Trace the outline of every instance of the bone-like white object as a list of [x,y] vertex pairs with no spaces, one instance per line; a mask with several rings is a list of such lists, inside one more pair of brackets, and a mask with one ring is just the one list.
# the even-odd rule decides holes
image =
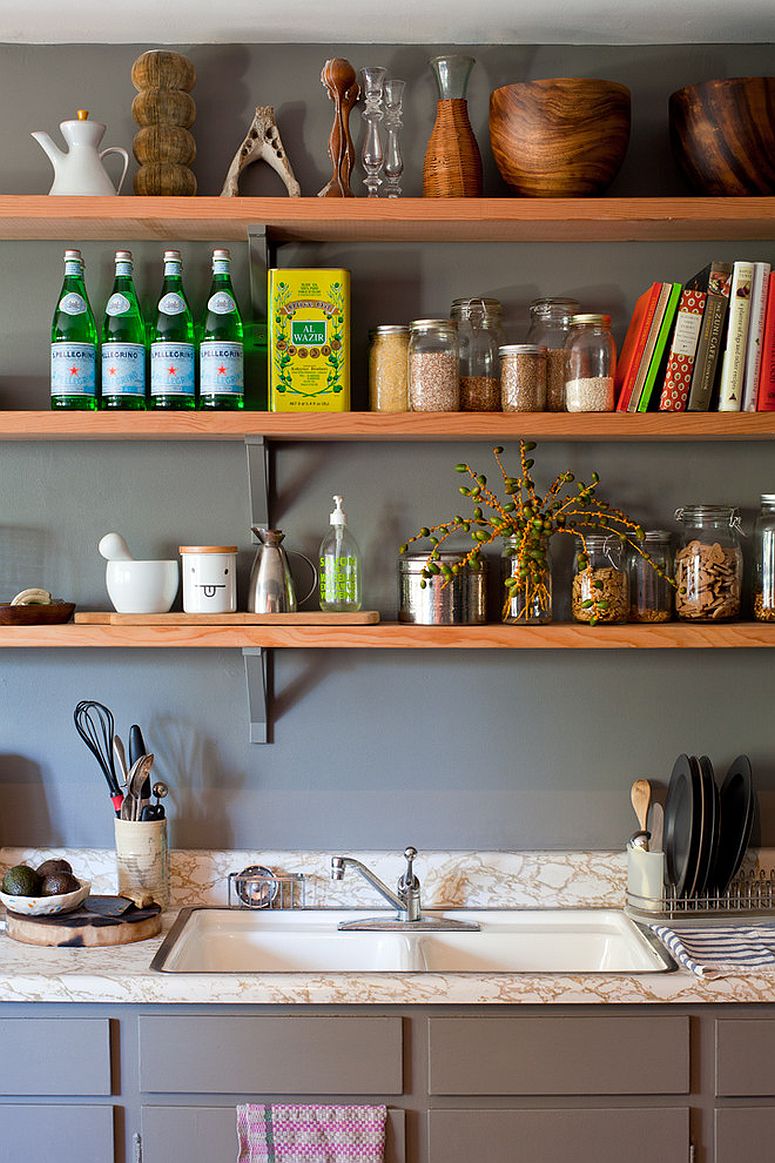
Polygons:
[[98,549],[101,555],[108,561],[131,561],[135,560],[130,552],[126,542],[120,534],[112,532],[103,536],[98,545]]
[[255,116],[243,141],[235,155],[226,176],[221,196],[237,196],[239,178],[244,169],[258,161],[265,161],[280,177],[285,185],[290,197],[300,197],[301,189],[287,157],[275,119],[274,108],[270,106],[256,106]]

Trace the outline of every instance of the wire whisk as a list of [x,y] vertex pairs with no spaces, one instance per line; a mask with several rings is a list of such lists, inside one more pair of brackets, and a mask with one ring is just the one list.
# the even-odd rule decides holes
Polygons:
[[94,700],[83,700],[78,703],[74,711],[74,724],[79,735],[99,764],[108,785],[111,797],[123,797],[116,773],[113,743],[115,732],[115,722],[113,714],[108,707]]

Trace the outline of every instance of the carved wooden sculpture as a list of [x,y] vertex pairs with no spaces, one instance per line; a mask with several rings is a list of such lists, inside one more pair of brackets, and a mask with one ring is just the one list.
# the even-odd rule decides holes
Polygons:
[[134,193],[140,195],[195,195],[197,188],[196,179],[189,166],[197,154],[194,139],[188,131],[195,121],[196,107],[189,91],[195,86],[196,74],[192,62],[180,54],[165,50],[153,50],[144,53],[133,63],[131,74],[132,83],[138,91],[132,106],[133,117],[141,127],[133,142],[134,156],[141,165],[134,178]]
[[329,140],[328,150],[333,166],[333,177],[319,193],[318,197],[354,197],[350,185],[350,177],[355,161],[355,150],[349,128],[350,113],[359,96],[359,89],[354,68],[349,61],[343,58],[336,58],[326,61],[320,78],[335,106],[334,120]]
[[276,122],[273,106],[258,106],[255,111],[255,115],[247,134],[235,155],[226,176],[221,196],[237,196],[239,177],[243,171],[255,162],[264,161],[280,175],[290,197],[300,197],[301,190],[286,154]]

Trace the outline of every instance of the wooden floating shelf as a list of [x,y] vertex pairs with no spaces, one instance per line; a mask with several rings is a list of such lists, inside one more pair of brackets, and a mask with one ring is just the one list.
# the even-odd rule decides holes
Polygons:
[[683,441],[770,440],[775,438],[775,412],[747,413],[650,413],[639,415],[616,413],[427,413],[380,414],[367,412],[303,415],[260,412],[104,412],[0,411],[0,440],[241,440],[253,434],[280,441],[507,441],[521,437],[546,441]]
[[624,198],[540,199],[518,198],[370,200],[366,199],[171,197],[65,197],[0,195],[0,237],[11,240],[53,240],[75,242],[82,240],[234,241],[244,239],[250,225],[266,225],[274,241],[359,242],[576,242],[694,240],[754,240],[775,238],[775,198]]
[[385,623],[362,626],[299,625],[291,626],[181,626],[73,625],[42,627],[0,627],[0,648],[240,648],[247,647],[311,649],[653,649],[775,648],[775,624],[737,623],[722,625],[694,625],[675,622],[661,625],[585,626],[573,624],[555,624],[539,627],[493,625],[436,627]]

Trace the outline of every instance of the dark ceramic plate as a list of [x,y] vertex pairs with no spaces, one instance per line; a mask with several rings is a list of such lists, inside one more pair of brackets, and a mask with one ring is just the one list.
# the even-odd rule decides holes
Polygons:
[[693,880],[696,867],[701,820],[701,798],[699,793],[700,783],[699,778],[695,777],[688,755],[682,754],[677,758],[670,778],[665,806],[664,829],[664,844],[668,883],[674,886],[679,896],[685,892]]
[[713,874],[716,889],[720,894],[725,892],[739,870],[749,843],[755,812],[755,797],[753,789],[751,764],[747,756],[742,755],[732,762],[720,790],[720,831],[717,857]]
[[718,848],[720,814],[719,809],[719,793],[711,760],[706,756],[700,756],[699,763],[703,783],[704,803],[704,826],[702,830],[696,882],[694,890],[699,896],[711,890],[712,884],[711,878]]
[[47,625],[60,624],[69,622],[75,609],[75,603],[61,602],[53,602],[46,605],[23,605],[13,606],[7,603],[0,604],[0,625]]

